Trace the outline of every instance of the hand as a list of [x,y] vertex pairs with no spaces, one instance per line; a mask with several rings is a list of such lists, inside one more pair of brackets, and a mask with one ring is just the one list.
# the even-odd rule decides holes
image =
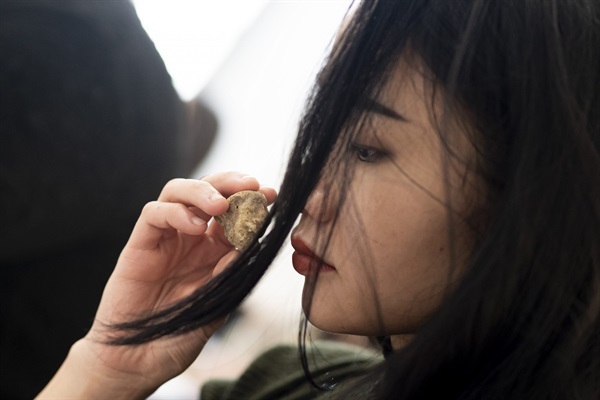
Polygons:
[[131,385],[136,383],[152,391],[169,379],[181,373],[194,361],[209,338],[223,321],[218,322],[181,336],[164,338],[138,346],[114,346],[104,344],[111,332],[107,330],[106,325],[128,321],[143,313],[162,309],[185,297],[227,267],[237,257],[237,252],[224,236],[222,227],[214,222],[207,224],[213,216],[222,214],[229,207],[225,197],[242,190],[260,190],[267,198],[270,205],[277,195],[274,189],[260,186],[256,179],[236,173],[225,173],[206,177],[201,180],[174,179],[165,186],[157,201],[149,203],[145,206],[106,286],[96,316],[96,321],[87,336],[73,347],[74,356],[87,360],[96,375],[100,373],[118,378],[123,377]]

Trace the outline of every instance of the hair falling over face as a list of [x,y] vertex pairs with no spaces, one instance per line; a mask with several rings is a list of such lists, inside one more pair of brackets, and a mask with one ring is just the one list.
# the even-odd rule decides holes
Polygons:
[[[335,200],[333,217],[326,221],[317,215],[300,227],[299,233],[317,245],[320,258],[338,272],[321,271],[308,297],[308,319],[316,322],[340,318],[364,335],[385,336],[407,330],[415,334],[408,344],[396,350],[367,375],[334,389],[342,397],[363,392],[365,398],[385,399],[448,398],[473,399],[600,399],[600,170],[600,2],[593,0],[397,0],[361,1],[340,33],[306,108],[277,202],[271,211],[262,243],[254,243],[232,266],[212,282],[168,310],[122,327],[128,336],[121,343],[138,343],[164,335],[184,333],[224,316],[240,304],[268,268],[298,218],[319,189],[325,194],[325,202]],[[347,216],[340,210],[352,210],[352,204],[366,204],[367,183],[359,191],[355,182],[375,176],[387,177],[387,163],[405,171],[403,179],[436,200],[447,219],[435,228],[443,233],[428,242],[429,248],[446,249],[443,254],[450,266],[440,279],[448,284],[419,320],[407,310],[395,325],[393,315],[400,305],[379,297],[381,277],[373,275],[366,281],[362,297],[374,296],[369,312],[355,313],[318,308],[327,295],[333,296],[346,264],[331,249],[348,245],[339,233]],[[360,141],[357,136],[368,124],[364,120],[365,99],[406,94],[413,85],[390,86],[402,59],[420,66],[420,80],[431,88],[423,102],[436,110],[437,153],[442,187],[428,186],[417,157],[413,164],[409,150],[399,164],[386,154],[378,159],[378,143]],[[462,207],[453,195],[455,165],[464,165],[479,183],[478,207]],[[372,242],[354,263],[371,272],[379,262],[392,266]],[[455,133],[444,122],[455,119],[471,150],[466,160],[458,151]],[[345,234],[368,237],[370,220],[357,212],[358,226],[365,228]],[[461,223],[475,228],[467,252],[462,249]],[[433,238],[427,228],[444,218],[429,220],[424,216],[413,225]],[[322,181],[334,170],[334,193]],[[421,272],[429,271],[441,258],[428,260]],[[400,213],[407,208],[400,203],[384,203]],[[420,194],[408,198],[421,205]],[[410,309],[423,306],[413,298]],[[409,128],[410,124],[396,120],[395,125]],[[328,229],[310,230],[327,222]],[[405,138],[420,137],[417,130]]]

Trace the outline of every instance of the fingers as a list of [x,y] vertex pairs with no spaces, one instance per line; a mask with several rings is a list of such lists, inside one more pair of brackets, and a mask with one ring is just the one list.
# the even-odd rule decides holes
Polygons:
[[[227,172],[207,176],[199,180],[191,179],[175,179],[168,183],[158,199],[162,201],[169,201],[173,200],[172,196],[177,196],[177,189],[184,185],[197,185],[197,189],[201,191],[206,190],[208,194],[220,195],[224,197],[228,197],[237,192],[244,190],[261,190],[266,189],[265,194],[269,200],[274,201],[276,196],[275,190],[269,187],[261,186],[256,178],[237,172]],[[210,186],[204,188],[205,183]]]
[[258,190],[260,186],[256,178],[237,172],[227,172],[206,176],[200,180],[210,183],[212,186],[226,197],[243,190]]
[[277,193],[275,189],[271,187],[265,186],[261,186],[259,190],[259,191],[263,193],[267,199],[267,201],[269,205],[273,203],[276,199],[277,197]]
[[219,215],[228,209],[228,204],[224,196],[213,185],[206,181],[187,179],[173,179],[166,184],[161,193],[158,199],[159,202],[178,203],[190,207],[194,207],[195,214],[206,221],[212,216]]
[[168,230],[177,231],[190,235],[201,235],[206,232],[207,224],[211,217],[224,213],[229,206],[225,198],[237,192],[244,190],[258,190],[264,194],[269,204],[273,203],[277,196],[275,189],[260,185],[257,179],[237,172],[230,172],[207,176],[201,180],[191,179],[174,179],[168,182],[163,189],[157,201],[148,203],[144,208],[130,239],[130,244],[139,248],[153,248]]
[[207,229],[207,225],[206,221],[199,217],[186,206],[179,203],[168,203],[155,201],[146,204],[137,223],[134,228],[129,241],[129,245],[138,248],[153,248],[164,235],[166,231],[178,231],[190,235],[202,235]]
[[200,180],[190,179],[175,179],[168,182],[163,189],[158,200],[162,202],[167,202],[180,203],[190,207],[194,207],[194,213],[207,222],[211,216],[219,215],[227,210],[228,204],[225,198],[237,192],[245,190],[250,190],[261,191],[267,199],[268,204],[272,204],[275,200],[277,196],[275,189],[260,185],[257,179],[237,172],[229,172],[227,173],[217,174],[208,176]]
[[203,233],[207,227],[207,223],[200,218],[187,207],[182,204],[174,203],[167,203],[155,201],[147,204],[144,208],[142,212],[146,223],[160,229],[175,229],[187,234],[196,235]]
[[243,190],[250,190],[259,191],[263,193],[267,199],[268,204],[272,204],[276,200],[277,194],[276,189],[266,186],[260,185],[258,181],[255,177],[249,176],[234,172],[225,174],[231,179],[225,180],[221,179],[222,174],[213,175],[203,178],[205,181],[210,183],[226,197]]
[[227,197],[242,190],[258,190],[260,186],[258,182],[255,178],[236,172],[227,172],[207,176],[199,180],[191,179],[174,179],[167,184],[159,197],[159,201],[177,201],[180,197],[181,193],[178,191],[183,188],[195,190],[196,194],[221,196],[222,197]]
[[228,173],[209,175],[201,180],[209,183],[224,196],[228,197],[233,194],[243,190],[253,190],[262,192],[267,199],[269,205],[276,201],[277,193],[275,189],[267,186],[260,185],[258,181],[255,177],[250,176],[236,172],[226,172]]

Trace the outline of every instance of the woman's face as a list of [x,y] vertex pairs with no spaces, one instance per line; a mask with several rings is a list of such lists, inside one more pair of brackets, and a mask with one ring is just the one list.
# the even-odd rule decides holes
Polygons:
[[[445,292],[459,276],[469,251],[469,231],[461,221],[467,214],[467,197],[472,198],[474,190],[468,167],[473,162],[474,154],[465,135],[453,131],[442,141],[431,121],[432,109],[431,97],[421,74],[402,62],[373,105],[365,111],[365,127],[351,143],[343,145],[354,159],[352,180],[342,194],[339,181],[343,178],[323,178],[309,199],[301,219],[292,236],[292,243],[296,250],[292,259],[296,270],[306,276],[304,307],[311,323],[321,329],[331,332],[364,335],[384,335],[413,333],[440,303]],[[451,268],[451,253],[448,206],[453,208],[453,237],[457,268]],[[330,234],[329,244],[324,252],[317,244]],[[314,288],[310,310],[308,300],[309,286]],[[326,265],[317,268],[321,260]],[[346,197],[339,207],[341,196]],[[318,280],[313,279],[318,269]]]

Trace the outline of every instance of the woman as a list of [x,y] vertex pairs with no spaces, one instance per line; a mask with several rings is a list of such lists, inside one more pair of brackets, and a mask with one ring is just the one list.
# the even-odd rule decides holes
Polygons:
[[[554,399],[597,399],[600,395],[600,106],[600,3],[593,1],[398,0],[362,2],[339,37],[308,106],[279,196],[271,211],[269,234],[238,257],[227,244],[218,225],[205,223],[228,208],[223,197],[243,189],[262,190],[272,202],[276,194],[253,179],[234,174],[214,175],[201,181],[171,181],[156,202],[146,206],[107,286],[93,329],[76,345],[43,395],[96,393],[143,396],[190,364],[219,323],[238,305],[261,277],[302,212],[302,217],[292,236],[295,269],[307,276],[302,305],[309,321],[327,331],[378,336],[387,358],[365,374],[325,393],[341,399],[359,393],[368,398]],[[150,311],[147,317],[130,322],[132,315]]]

